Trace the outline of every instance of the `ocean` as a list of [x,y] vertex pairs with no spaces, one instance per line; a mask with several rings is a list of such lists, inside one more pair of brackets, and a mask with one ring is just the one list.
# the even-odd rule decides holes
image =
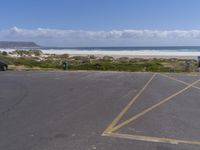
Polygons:
[[83,51],[157,51],[174,52],[200,52],[200,46],[182,46],[164,47],[160,47],[154,46],[156,47],[44,47],[38,48],[36,49],[49,50],[66,50]]
[[0,48],[0,50],[10,50],[21,49],[25,50],[32,49],[49,50],[71,50],[88,51],[164,51],[171,52],[169,51],[184,52],[200,52],[200,46],[167,46],[169,47],[163,46],[154,46],[156,47],[150,46],[152,47],[48,47],[30,48],[11,48],[3,49],[5,48]]
[[[160,47],[157,46],[153,47],[50,47],[30,48],[16,48],[19,49],[26,50],[33,49],[37,49],[41,50],[45,53],[56,54],[63,54],[65,53],[75,55],[81,54],[82,55],[107,55],[134,56],[200,56],[200,46],[178,46]],[[6,51],[8,52],[16,50],[17,49],[1,49],[0,47],[0,51]]]

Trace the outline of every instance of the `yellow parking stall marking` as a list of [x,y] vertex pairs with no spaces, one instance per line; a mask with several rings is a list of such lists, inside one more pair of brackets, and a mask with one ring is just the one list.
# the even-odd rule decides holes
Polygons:
[[121,128],[126,125],[141,117],[147,113],[153,110],[163,104],[169,101],[176,96],[182,93],[193,86],[193,85],[197,84],[200,80],[200,79],[196,81],[191,84],[188,85],[188,86],[181,90],[168,97],[156,104],[146,109],[140,113],[139,113],[136,115],[127,120],[116,126],[111,129],[110,131],[113,132],[119,129],[120,128]]
[[192,83],[191,84],[172,77],[162,74],[159,73],[159,75],[163,76],[175,81],[182,83],[187,86],[183,89],[175,93],[156,104],[148,108],[127,120],[117,125],[116,125],[123,116],[130,108],[132,105],[143,92],[149,84],[157,74],[154,74],[145,85],[139,92],[131,101],[113,121],[103,133],[102,136],[108,136],[121,138],[130,139],[147,141],[152,142],[168,143],[175,144],[191,144],[200,145],[200,141],[190,140],[183,140],[167,138],[146,136],[140,135],[136,135],[116,133],[116,129],[117,130],[128,124],[141,117],[147,113],[153,110],[163,104],[169,101],[176,96],[180,94],[190,88],[195,88],[200,90],[200,87],[194,85],[197,84],[199,81],[200,83],[200,79]]
[[103,134],[106,133],[110,133],[112,129],[118,122],[122,117],[129,109],[132,105],[143,92],[150,83],[154,78],[157,74],[157,73],[153,74],[152,76],[147,82],[144,86],[137,94],[128,104],[120,113],[120,114],[116,116],[114,120],[112,122],[107,128],[104,132]]
[[[159,75],[166,77],[173,80],[177,81],[186,85],[191,85],[189,83],[185,82],[170,76],[163,74],[159,73]],[[193,85],[192,87],[200,90],[200,87]]]
[[114,133],[107,133],[109,134],[104,134],[104,136],[108,136],[113,137],[126,139],[137,140],[149,142],[157,142],[162,143],[177,144],[187,144],[196,145],[200,145],[200,141],[196,141],[184,140],[175,139],[167,138],[151,137],[152,136],[135,135],[128,134]]

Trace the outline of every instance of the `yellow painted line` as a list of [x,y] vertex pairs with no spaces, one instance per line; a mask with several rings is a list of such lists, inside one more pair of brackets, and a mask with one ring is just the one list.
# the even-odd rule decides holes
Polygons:
[[137,94],[128,104],[120,113],[120,114],[115,117],[115,118],[112,122],[107,128],[104,132],[103,134],[106,133],[110,133],[112,128],[115,126],[122,117],[129,109],[132,105],[143,92],[153,79],[156,75],[158,73],[153,74],[152,76],[147,82],[144,86]]
[[124,126],[137,119],[149,112],[163,104],[169,101],[176,96],[180,94],[190,88],[194,85],[198,83],[200,80],[200,79],[196,81],[189,85],[183,89],[166,98],[158,103],[148,108],[140,113],[139,113],[136,115],[125,121],[109,130],[111,132],[113,132]]
[[[185,82],[181,80],[175,78],[164,74],[159,73],[159,75],[166,77],[173,80],[177,81],[186,85],[190,85],[190,83]],[[200,87],[193,85],[192,87],[200,90]]]
[[124,134],[116,133],[110,133],[108,134],[104,134],[104,136],[108,136],[120,138],[126,139],[137,140],[149,142],[156,142],[163,143],[178,144],[187,144],[196,145],[200,145],[200,141],[181,140],[177,139],[165,138],[153,137],[149,136],[137,135]]

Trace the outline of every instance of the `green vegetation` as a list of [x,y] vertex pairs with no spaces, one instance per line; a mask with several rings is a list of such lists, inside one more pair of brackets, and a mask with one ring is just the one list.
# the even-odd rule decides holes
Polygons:
[[0,55],[7,56],[9,54],[7,52],[3,51],[1,52],[0,50]]
[[112,57],[108,56],[104,56],[103,58],[98,58],[92,55],[90,56],[78,56],[70,57],[67,54],[59,55],[50,54],[45,56],[46,57],[41,57],[43,51],[35,50],[26,51],[22,50],[17,50],[11,53],[12,54],[19,55],[19,57],[12,57],[7,54],[3,53],[5,52],[0,52],[0,60],[4,61],[10,65],[19,66],[25,66],[31,68],[35,67],[44,68],[59,69],[63,69],[63,63],[65,60],[68,61],[69,65],[69,70],[90,70],[119,71],[142,72],[195,72],[197,69],[197,62],[194,60],[167,59],[149,59],[131,58],[123,57],[116,59]]
[[88,63],[70,63],[69,69],[74,70],[100,70],[109,71],[107,70],[116,71],[121,71],[140,72],[188,72],[195,71],[196,67],[195,69],[196,64],[195,60],[191,60],[191,65],[188,67],[187,68],[184,64],[188,61],[184,60],[180,60],[168,59],[134,59],[126,60],[125,62],[124,58],[119,58],[119,59],[111,61],[106,60],[102,59],[92,61]]
[[28,57],[35,56],[39,56],[43,53],[42,52],[41,50],[27,50],[29,51],[25,50],[17,50],[13,52],[11,52],[11,54],[15,54],[21,56],[21,57],[24,56],[30,56]]

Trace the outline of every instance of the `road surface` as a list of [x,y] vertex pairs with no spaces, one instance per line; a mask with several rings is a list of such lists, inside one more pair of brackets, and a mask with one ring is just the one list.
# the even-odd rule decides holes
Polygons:
[[200,105],[200,75],[190,74],[165,74],[143,73],[107,72],[33,72],[22,72],[9,71],[5,72],[0,72],[0,150],[200,150]]

